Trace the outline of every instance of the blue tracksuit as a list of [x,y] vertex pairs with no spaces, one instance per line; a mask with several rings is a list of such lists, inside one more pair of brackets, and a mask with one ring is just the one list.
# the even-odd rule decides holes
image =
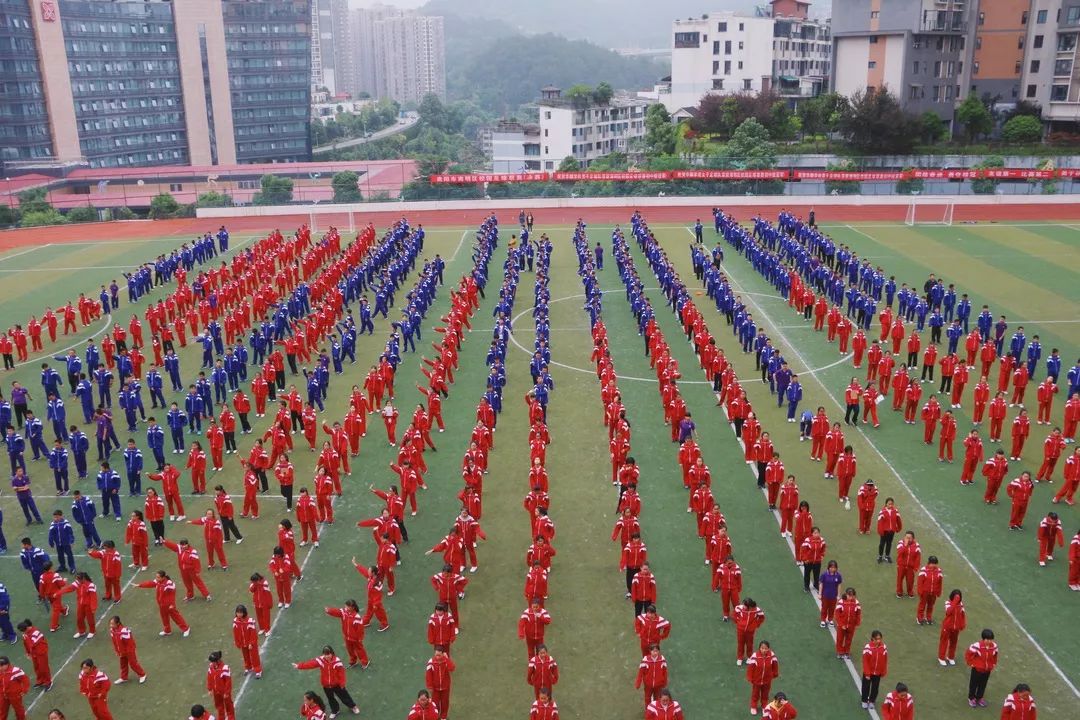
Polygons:
[[75,572],[76,568],[72,547],[75,539],[73,528],[65,518],[54,519],[49,529],[48,536],[49,546],[57,551],[59,563],[59,570]]
[[102,544],[96,528],[96,507],[90,497],[85,495],[80,495],[72,505],[72,516],[76,523],[80,525],[84,536],[86,547],[96,546]]
[[97,487],[102,493],[102,500],[103,504],[102,517],[108,517],[110,508],[111,507],[114,517],[118,519],[121,517],[121,510],[119,496],[119,489],[121,485],[121,479],[118,473],[112,470],[107,470],[99,473],[97,477]]

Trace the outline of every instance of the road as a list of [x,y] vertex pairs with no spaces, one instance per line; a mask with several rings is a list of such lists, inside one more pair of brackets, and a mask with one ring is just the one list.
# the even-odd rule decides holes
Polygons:
[[411,111],[406,113],[405,117],[393,125],[375,132],[367,137],[355,138],[313,148],[311,152],[315,155],[326,153],[336,149],[342,149],[360,145],[406,131],[418,122],[420,118],[417,112]]

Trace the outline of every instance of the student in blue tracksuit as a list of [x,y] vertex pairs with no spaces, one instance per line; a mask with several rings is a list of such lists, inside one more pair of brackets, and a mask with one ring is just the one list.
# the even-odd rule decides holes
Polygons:
[[111,408],[112,404],[111,389],[113,381],[113,373],[103,364],[99,364],[97,369],[94,373],[94,381],[98,387],[99,404],[107,408]]
[[82,367],[82,361],[75,350],[71,348],[67,355],[59,356],[55,356],[54,360],[65,363],[65,368],[67,373],[69,388],[74,392]]
[[100,352],[95,344],[93,339],[88,340],[84,355],[85,361],[84,367],[86,373],[92,373],[97,369],[100,364]]
[[971,309],[971,303],[966,293],[962,293],[960,301],[956,305],[956,319],[962,323],[963,329],[965,335],[969,333],[969,324]]
[[1066,376],[1069,383],[1069,389],[1068,396],[1070,397],[1075,394],[1080,393],[1080,359],[1078,359],[1076,364],[1068,371]]
[[7,432],[4,439],[10,462],[12,475],[14,474],[17,468],[21,468],[25,473],[26,467],[24,455],[25,449],[25,439],[15,431],[14,427],[9,424],[7,427]]
[[216,360],[210,377],[213,387],[214,396],[213,405],[218,405],[227,402],[227,396],[228,374],[225,369],[222,360]]
[[1018,326],[1017,330],[1010,339],[1009,348],[1009,354],[1013,357],[1016,364],[1019,365],[1022,361],[1022,357],[1026,348],[1026,338],[1023,326]]
[[152,410],[159,407],[163,408],[167,407],[163,393],[164,381],[155,365],[151,365],[145,377],[152,403]]
[[69,489],[68,452],[59,437],[54,440],[54,446],[48,456],[48,465],[53,472],[58,497],[68,494]]
[[1042,355],[1042,348],[1038,335],[1033,335],[1031,343],[1028,345],[1026,353],[1027,361],[1026,363],[1030,379],[1036,378],[1034,374],[1038,363]]
[[73,490],[72,516],[76,523],[81,527],[86,547],[88,548],[100,546],[101,540],[96,528],[96,508],[91,497],[82,494],[79,490]]
[[92,422],[94,409],[92,385],[84,373],[80,373],[79,380],[75,388],[75,395],[79,399],[81,408],[84,416],[84,423],[88,423]]
[[75,538],[73,529],[61,510],[54,510],[53,519],[48,532],[48,545],[56,551],[59,563],[59,572],[76,572],[76,568],[73,550]]
[[7,550],[7,545],[6,538],[3,532],[3,513],[1,508],[0,511],[0,554],[6,554]]
[[163,428],[158,425],[154,417],[149,417],[146,432],[146,439],[148,447],[150,448],[154,457],[158,472],[162,470],[165,464],[164,448],[165,440],[165,433]]
[[788,422],[796,422],[796,414],[798,406],[802,399],[803,392],[797,375],[792,375],[791,381],[786,390],[786,398],[788,403],[787,418]]
[[173,454],[179,454],[184,451],[185,447],[184,442],[184,428],[188,423],[188,419],[185,413],[179,409],[178,404],[173,402],[167,415],[166,422],[169,427],[174,447]]
[[97,478],[97,487],[101,491],[103,504],[102,517],[108,517],[111,507],[114,518],[119,521],[121,517],[121,509],[119,495],[121,480],[119,474],[111,469],[109,463],[103,462]]
[[33,412],[28,410],[26,414],[25,423],[25,430],[26,438],[29,443],[35,461],[48,455],[48,448],[44,441],[44,425],[42,421],[35,416]]
[[50,394],[59,396],[60,392],[59,388],[63,383],[60,375],[56,370],[51,368],[48,363],[42,363],[41,384],[44,390],[45,395],[47,398]]
[[143,468],[143,457],[141,451],[137,448],[134,439],[128,439],[123,455],[127,479],[129,486],[129,497],[140,496],[142,480],[141,475]]
[[1054,348],[1051,350],[1051,354],[1047,359],[1046,363],[1047,369],[1047,376],[1051,378],[1056,385],[1061,371],[1062,363],[1058,348]]
[[39,586],[41,576],[47,563],[51,563],[51,559],[48,553],[44,550],[33,545],[29,537],[24,537],[21,542],[22,546],[20,554],[20,558],[22,565],[30,574],[36,592]]
[[10,596],[4,584],[0,581],[0,641],[12,644],[14,644],[19,640],[11,621],[11,607]]
[[138,419],[134,403],[129,394],[126,390],[122,390],[118,394],[119,405],[124,412],[127,425],[126,429],[128,433],[135,432]]
[[173,392],[178,392],[183,389],[181,377],[179,359],[172,350],[166,352],[164,360],[164,367],[170,379],[171,387]]
[[196,385],[193,384],[189,386],[188,394],[185,397],[185,411],[187,414],[189,433],[194,434],[196,433],[201,434],[201,421],[204,414],[204,405],[203,398],[196,392]]
[[89,439],[76,425],[70,426],[69,443],[76,468],[78,479],[84,479],[87,477],[87,456],[90,446]]

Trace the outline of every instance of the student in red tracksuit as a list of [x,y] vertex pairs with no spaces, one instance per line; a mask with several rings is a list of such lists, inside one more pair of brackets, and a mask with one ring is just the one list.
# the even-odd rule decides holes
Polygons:
[[278,602],[278,608],[291,608],[292,592],[292,580],[295,574],[294,563],[281,546],[275,546],[272,556],[268,563],[268,568],[275,581],[275,586]]
[[79,692],[87,698],[91,713],[95,720],[114,720],[108,705],[108,694],[112,684],[105,672],[96,667],[92,659],[87,658],[80,664],[79,685]]
[[877,387],[869,383],[863,391],[863,407],[862,420],[865,424],[870,417],[874,428],[881,427],[877,415],[877,400],[880,395]]
[[972,429],[964,440],[964,459],[960,479],[961,484],[966,485],[974,484],[974,477],[976,469],[982,462],[984,458],[984,451],[982,441],[977,430]]
[[539,696],[533,703],[530,709],[529,720],[559,720],[559,715],[558,706],[551,697],[550,689],[545,688],[541,688]]
[[1028,418],[1026,409],[1021,409],[1017,417],[1013,419],[1012,434],[1012,444],[1009,459],[1013,461],[1018,461],[1022,456],[1023,448],[1027,438],[1030,433],[1030,419]]
[[862,677],[861,688],[862,708],[871,710],[876,702],[881,678],[887,676],[888,664],[888,650],[882,638],[882,634],[878,629],[871,632],[870,641],[864,646],[862,654]]
[[1063,485],[1055,495],[1051,502],[1055,504],[1060,503],[1063,498],[1069,506],[1074,505],[1074,497],[1080,484],[1080,447],[1074,449],[1073,454],[1067,456],[1065,462],[1063,470]]
[[649,646],[653,644],[659,645],[671,635],[671,623],[662,616],[658,615],[655,605],[649,605],[644,614],[638,616],[635,620],[635,632],[638,636],[643,655],[647,654]]
[[340,608],[326,607],[325,614],[340,619],[343,638],[348,656],[350,668],[359,664],[363,670],[369,666],[369,658],[364,645],[365,627],[358,604],[354,599],[345,600],[344,606]]
[[273,596],[270,590],[269,582],[259,573],[253,573],[250,578],[248,589],[252,597],[252,604],[255,610],[255,615],[259,630],[259,635],[265,635],[269,633],[271,626],[270,614],[273,603]]
[[877,561],[879,563],[892,561],[891,555],[892,543],[896,533],[900,532],[903,528],[903,523],[901,515],[895,505],[893,498],[887,496],[877,519],[877,532],[879,536],[878,556]]
[[158,481],[162,483],[162,493],[168,508],[170,521],[187,519],[180,496],[178,482],[180,475],[180,471],[170,463],[166,462],[165,466],[160,473],[150,473],[146,476],[153,481]]
[[942,666],[952,666],[956,664],[955,658],[959,635],[966,627],[966,612],[963,602],[962,592],[958,589],[954,589],[950,593],[945,605],[944,617],[941,627],[938,650],[938,663]]
[[380,621],[379,633],[389,629],[388,617],[384,607],[382,595],[383,587],[383,579],[377,566],[366,567],[359,564],[353,556],[352,561],[354,568],[367,580],[367,605],[363,619],[364,626],[368,625],[373,616]]
[[547,626],[551,623],[552,619],[547,610],[543,609],[541,598],[533,598],[528,608],[523,611],[518,621],[518,637],[526,642],[527,658],[530,659],[536,655],[537,647],[543,644]]
[[433,575],[430,580],[433,588],[436,592],[438,602],[446,603],[459,628],[461,624],[458,609],[458,600],[464,597],[465,588],[468,583],[468,579],[462,575],[454,571],[453,567],[444,564],[442,571]]
[[439,720],[439,711],[436,705],[431,699],[431,693],[426,689],[418,691],[417,700],[411,708],[406,720]]
[[427,641],[434,647],[443,647],[448,655],[454,641],[456,640],[459,630],[453,617],[448,611],[448,607],[442,603],[437,603],[434,611],[429,617],[427,627]]
[[751,686],[751,693],[750,704],[751,714],[756,715],[758,707],[763,707],[769,703],[769,696],[772,683],[780,675],[778,660],[768,641],[762,641],[758,646],[757,651],[746,660],[746,678]]
[[360,714],[359,708],[346,689],[346,672],[344,664],[336,655],[331,646],[324,646],[319,656],[308,660],[292,664],[294,669],[301,670],[318,669],[320,674],[320,682],[326,696],[332,715],[336,715],[340,709],[339,701],[351,710],[351,714]]
[[256,680],[262,677],[262,668],[259,650],[259,634],[256,622],[254,618],[249,617],[247,607],[241,604],[235,607],[232,629],[234,644],[241,652],[243,661],[244,674],[254,673]]
[[1066,447],[1065,440],[1060,429],[1055,427],[1051,434],[1047,436],[1044,442],[1044,456],[1043,461],[1035,477],[1036,482],[1043,481],[1051,482],[1056,465]]
[[644,689],[644,701],[646,706],[651,702],[658,700],[660,691],[668,686],[668,669],[667,662],[661,653],[658,645],[652,643],[640,662],[635,682],[635,689]]
[[430,692],[434,703],[437,707],[440,720],[446,720],[449,712],[452,680],[452,674],[456,667],[453,661],[447,653],[447,647],[437,646],[432,657],[427,663],[425,670],[425,685]]
[[214,650],[208,657],[208,666],[206,680],[206,689],[211,695],[220,720],[235,720],[235,709],[232,695],[233,689],[231,670],[222,660],[222,653]]
[[300,546],[306,546],[310,541],[314,547],[319,547],[318,522],[318,507],[316,498],[311,495],[306,487],[301,487],[296,501],[296,518],[301,527],[301,539]]
[[1070,541],[1068,560],[1068,577],[1067,584],[1070,590],[1075,591],[1080,591],[1080,531]]
[[1023,528],[1023,522],[1034,488],[1030,472],[1024,470],[1019,477],[1012,480],[1006,488],[1006,492],[1012,502],[1009,524],[1010,530],[1019,530]]
[[137,587],[145,589],[154,589],[161,619],[163,628],[159,633],[160,637],[170,635],[172,630],[171,623],[175,622],[186,638],[190,632],[190,628],[176,607],[176,587],[174,583],[164,570],[158,570],[154,580],[137,583]]
[[836,629],[836,651],[838,659],[849,659],[851,646],[855,632],[861,623],[862,619],[862,608],[857,598],[857,594],[854,588],[847,588],[837,603],[834,613],[834,617]]
[[92,582],[89,575],[84,572],[78,572],[75,581],[67,586],[76,592],[76,608],[77,614],[75,639],[80,638],[84,635],[89,639],[94,637],[96,629],[96,612],[98,605],[98,594],[96,585]]
[[943,575],[938,564],[938,557],[930,555],[925,566],[920,569],[916,582],[916,592],[918,596],[917,615],[917,624],[933,624],[933,612],[937,599],[941,596],[943,589]]
[[201,562],[197,550],[190,544],[186,538],[182,538],[179,542],[174,542],[167,539],[163,540],[163,545],[177,554],[178,565],[182,581],[186,591],[185,600],[191,600],[194,596],[194,589],[198,589],[206,601],[211,601],[211,594],[201,576]]
[[715,572],[718,577],[715,582],[721,595],[721,601],[724,623],[729,621],[730,613],[734,611],[739,604],[739,600],[742,589],[742,571],[732,555],[728,555],[724,563],[718,566]]
[[897,544],[896,551],[897,555],[896,560],[897,571],[896,582],[896,597],[900,599],[906,593],[908,597],[914,597],[914,586],[915,576],[921,564],[921,548],[915,538],[914,532],[908,530],[901,541]]
[[26,714],[23,699],[30,688],[29,677],[20,667],[14,666],[6,656],[0,656],[0,717],[7,719],[9,708],[14,711],[15,720],[26,720]]
[[67,616],[69,610],[67,606],[63,604],[63,596],[67,591],[67,584],[58,572],[54,571],[52,562],[46,562],[43,567],[43,572],[40,578],[38,590],[40,599],[50,606],[50,631],[54,632],[58,629],[61,615]]
[[224,533],[222,525],[218,519],[215,511],[207,509],[203,517],[188,521],[191,525],[202,526],[207,556],[207,567],[212,570],[215,566],[215,558],[220,560],[222,570],[228,570],[228,562],[224,552]]
[[[795,511],[799,503],[799,490],[794,475],[788,475],[781,487],[779,492],[778,505],[781,522],[780,527],[781,537],[790,536],[793,528]],[[718,513],[718,506],[714,506]]]
[[1050,424],[1054,397],[1059,391],[1059,390],[1052,377],[1048,377],[1037,387],[1037,401],[1038,405],[1037,414],[1037,424]]
[[852,483],[857,472],[857,459],[855,454],[851,445],[846,445],[836,464],[835,473],[837,478],[838,490],[838,497],[840,502],[849,506],[850,504],[849,496]]
[[982,424],[986,409],[990,401],[990,389],[985,377],[981,377],[979,381],[975,386],[973,390],[973,403],[972,420],[974,424],[979,425]]
[[988,628],[982,630],[980,640],[970,645],[965,652],[965,662],[971,668],[969,683],[969,707],[987,707],[984,697],[990,675],[996,667],[999,653],[998,646],[994,639],[994,632]]
[[1003,426],[1007,413],[1007,403],[1004,396],[1004,393],[998,392],[989,405],[989,413],[990,423],[989,434],[991,442],[1000,442]]
[[33,625],[31,621],[27,619],[19,623],[17,627],[22,636],[24,650],[33,667],[35,678],[34,687],[49,689],[52,684],[52,674],[49,659],[49,644],[44,634]]
[[938,422],[941,417],[941,408],[936,395],[931,395],[927,402],[923,407],[921,413],[921,418],[924,424],[924,444],[929,445],[933,445],[934,437]]
[[987,481],[986,490],[984,494],[984,503],[993,505],[997,503],[997,494],[1001,486],[1003,479],[1008,472],[1009,465],[1003,450],[998,449],[993,456],[986,461],[981,472]]
[[529,660],[526,678],[527,684],[533,687],[535,698],[539,699],[541,689],[546,688],[550,691],[559,682],[559,671],[557,662],[548,652],[546,645],[541,644],[537,647],[535,656]]
[[110,636],[114,651],[118,658],[120,666],[119,678],[113,682],[118,685],[128,681],[129,671],[133,671],[139,679],[140,684],[146,682],[147,674],[142,667],[137,658],[136,643],[132,632],[129,627],[124,626],[119,615],[110,617],[109,624]]
[[858,511],[858,532],[865,535],[869,533],[878,495],[878,490],[872,478],[868,478],[859,489],[857,494],[856,503]]
[[940,420],[939,453],[938,462],[947,462],[952,463],[954,458],[954,444],[957,433],[957,421],[951,409],[946,409]]
[[194,441],[191,446],[186,463],[186,467],[190,469],[192,486],[192,492],[197,495],[205,493],[206,483],[206,470],[207,460],[206,455],[198,441]]
[[1034,699],[1031,694],[1031,687],[1024,682],[1016,685],[1004,701],[1000,720],[1037,720],[1037,707]]
[[107,540],[102,543],[102,549],[92,548],[87,551],[88,556],[100,560],[105,590],[104,601],[120,601],[121,597],[120,579],[123,569],[122,557],[115,548],[115,543],[111,540]]
[[1047,561],[1053,561],[1053,551],[1055,544],[1059,547],[1064,547],[1064,540],[1061,522],[1056,512],[1050,512],[1040,523],[1037,533],[1037,537],[1039,548],[1039,566],[1045,567]]
[[734,609],[734,623],[737,637],[736,652],[737,657],[736,666],[742,666],[744,659],[752,656],[755,648],[754,639],[757,629],[765,622],[766,616],[764,612],[751,597],[743,598],[742,603]]
[[914,700],[910,693],[907,685],[901,682],[896,685],[894,690],[888,693],[882,705],[882,720],[914,720]]

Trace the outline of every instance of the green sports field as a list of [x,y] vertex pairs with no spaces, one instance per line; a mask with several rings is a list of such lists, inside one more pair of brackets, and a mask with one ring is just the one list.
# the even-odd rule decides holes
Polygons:
[[[632,688],[639,652],[612,532],[614,501],[598,383],[589,363],[591,344],[569,227],[539,227],[555,244],[550,283],[554,392],[549,412],[552,515],[558,525],[548,607],[554,619],[546,639],[563,675],[555,691],[564,718],[638,718],[642,696]],[[1034,529],[1054,490],[1038,485],[1024,533],[1007,531],[1007,506],[986,507],[979,487],[959,486],[959,463],[942,466],[921,442],[921,428],[904,425],[884,403],[881,429],[845,433],[859,456],[859,480],[873,476],[883,497],[892,496],[927,554],[940,557],[948,588],[963,588],[969,621],[960,646],[973,642],[982,627],[993,627],[1003,651],[1001,666],[990,682],[991,712],[1016,682],[1029,682],[1046,717],[1068,717],[1080,696],[1080,631],[1073,620],[1079,596],[1065,588],[1065,550],[1046,568],[1037,567]],[[230,571],[203,572],[215,599],[182,605],[192,636],[161,639],[153,593],[128,587],[119,606],[99,608],[101,618],[117,613],[134,629],[149,682],[115,687],[110,699],[116,718],[185,717],[191,704],[211,701],[204,689],[206,654],[220,647],[234,670],[240,717],[294,718],[303,691],[319,686],[316,674],[295,672],[288,663],[315,656],[326,642],[341,650],[339,623],[321,610],[353,596],[363,605],[365,587],[348,560],[373,560],[371,533],[353,526],[382,507],[366,486],[388,484],[395,455],[375,421],[319,550],[299,549],[305,576],[263,647],[264,678],[245,682],[231,635],[232,608],[248,600],[247,576],[265,569],[284,502],[267,497],[258,521],[238,520],[246,542],[228,548]],[[690,718],[746,716],[749,687],[734,662],[734,629],[724,623],[687,507],[675,450],[663,421],[657,388],[610,255],[610,227],[594,224],[589,241],[604,243],[609,264],[601,275],[605,317],[642,476],[643,534],[659,585],[659,610],[674,626],[663,648],[670,665],[671,688]],[[801,591],[801,575],[715,401],[658,290],[650,297],[684,374],[683,388],[743,572],[745,594],[755,598],[769,617],[757,638],[770,640],[780,659],[782,688],[806,718],[864,718],[852,672],[836,656],[811,599]],[[1080,230],[1064,225],[999,225],[942,227],[834,226],[829,233],[910,285],[934,271],[1018,325],[1040,335],[1045,349],[1060,347],[1067,369],[1079,352]],[[529,539],[528,516],[520,504],[526,492],[528,352],[513,347],[508,356],[508,382],[485,487],[479,572],[470,576],[455,659],[452,718],[525,718],[533,694],[525,682],[525,647],[516,637]],[[488,292],[462,348],[460,369],[443,408],[448,430],[436,436],[419,515],[411,519],[395,596],[386,599],[392,629],[366,636],[372,666],[349,671],[349,688],[367,718],[403,718],[423,682],[426,620],[435,599],[427,579],[442,566],[439,557],[422,554],[445,534],[457,511],[460,465],[485,379],[494,292]],[[876,537],[857,535],[855,513],[835,503],[835,490],[760,383],[745,385],[790,472],[794,472],[848,584],[857,587],[865,616],[856,647],[874,627],[883,630],[892,661],[882,691],[901,679],[913,689],[921,717],[952,717],[966,712],[967,669],[937,666],[938,627],[916,626],[914,602],[893,597],[894,567],[876,564]],[[174,237],[141,241],[46,247],[0,255],[5,327],[115,278],[126,266],[177,246]],[[833,418],[852,367],[780,299],[743,259],[729,252],[725,270],[803,380],[805,407],[825,406]],[[90,655],[115,679],[118,667],[103,624],[93,641],[72,640],[73,617],[49,638],[56,686],[46,695],[30,694],[33,718],[57,706],[73,717],[88,716],[76,683],[78,661]],[[9,551],[0,561],[0,575],[12,594],[13,616],[48,626],[16,557],[23,519],[11,491],[0,496]],[[377,321],[375,337],[359,339],[357,364],[332,379],[328,420],[344,415],[346,390],[362,381],[390,329]],[[470,268],[471,227],[429,229],[424,254],[449,257],[448,284]],[[707,322],[744,379],[754,378],[752,357],[739,354],[722,316],[699,297]],[[515,345],[532,348],[532,276],[523,272],[515,307]],[[686,226],[656,225],[654,231],[693,288]],[[419,399],[420,359],[407,354],[397,374],[398,406],[405,416]],[[51,498],[51,474],[41,461],[29,467],[42,514],[71,505]],[[233,461],[209,483],[223,483],[235,498],[242,495],[240,465]],[[1034,425],[1022,467],[1036,469],[1046,428]],[[39,357],[4,377],[39,389]],[[425,324],[424,347],[449,302],[443,288]],[[46,348],[54,355],[104,329],[101,324]],[[313,458],[303,451],[295,453],[298,486],[313,472]],[[1067,541],[1080,526],[1077,509],[1060,505]],[[154,551],[150,564],[177,576],[174,554]],[[190,346],[181,353],[185,380],[195,374],[200,354]],[[200,528],[170,526],[169,537],[188,536],[202,550]],[[491,289],[499,286],[505,241],[491,263]],[[210,506],[210,500],[185,497],[189,517]],[[121,539],[120,525],[99,521],[101,536]],[[651,286],[648,266],[634,247],[638,270]],[[33,527],[30,536],[44,546],[45,528]],[[13,660],[27,669],[20,647],[13,646]],[[98,567],[77,559],[99,581]],[[124,512],[143,506],[122,498]],[[233,248],[254,236],[233,236]],[[135,438],[148,456],[142,431]]]

